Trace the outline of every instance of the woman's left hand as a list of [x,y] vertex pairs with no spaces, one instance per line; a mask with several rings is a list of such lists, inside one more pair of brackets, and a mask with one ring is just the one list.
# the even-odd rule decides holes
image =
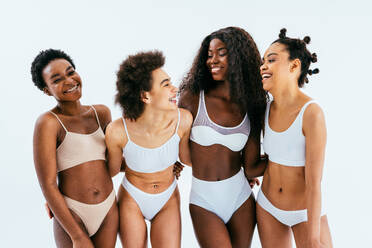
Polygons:
[[182,171],[184,167],[184,165],[182,165],[179,161],[175,161],[177,162],[175,163],[173,169],[173,173],[176,177],[177,180],[179,178]]
[[259,186],[260,184],[260,182],[258,178],[251,178],[253,179],[248,179],[249,184],[252,189],[255,185]]

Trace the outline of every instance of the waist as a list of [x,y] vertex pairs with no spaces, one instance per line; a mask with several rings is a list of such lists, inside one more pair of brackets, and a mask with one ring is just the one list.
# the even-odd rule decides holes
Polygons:
[[291,210],[302,209],[306,208],[306,196],[305,171],[304,167],[293,167],[285,166],[269,161],[268,166],[264,174],[262,185],[262,190],[267,198],[276,206],[281,209]]
[[113,186],[111,178],[108,173],[105,163],[101,161],[94,161],[94,163],[90,162],[58,173],[58,186],[62,194],[70,198],[89,204],[95,204],[100,202],[105,199],[113,190]]
[[153,173],[142,173],[134,171],[127,167],[125,171],[125,178],[134,186],[145,193],[154,194],[160,193],[167,189],[174,182],[175,178],[173,171],[173,166],[169,166],[169,167],[162,171]]

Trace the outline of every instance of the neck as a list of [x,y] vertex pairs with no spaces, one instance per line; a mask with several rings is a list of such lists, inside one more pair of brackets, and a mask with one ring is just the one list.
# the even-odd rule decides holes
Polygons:
[[296,101],[302,92],[300,90],[297,84],[297,82],[290,82],[285,85],[286,84],[280,84],[278,85],[282,85],[285,87],[280,87],[272,90],[270,93],[273,97],[275,102],[276,107],[285,107],[289,105],[290,105]]
[[82,106],[79,100],[74,102],[58,102],[56,109],[61,113],[65,115],[77,115],[81,114],[82,110]]
[[164,128],[164,126],[168,125],[170,119],[169,116],[170,111],[166,111],[162,110],[154,109],[149,106],[146,106],[144,111],[140,117],[135,122],[141,126],[142,126],[143,130],[148,133],[152,133],[162,129]]
[[219,97],[221,97],[227,100],[230,100],[230,85],[228,81],[226,80],[224,81],[215,81],[216,87],[211,90],[211,92]]

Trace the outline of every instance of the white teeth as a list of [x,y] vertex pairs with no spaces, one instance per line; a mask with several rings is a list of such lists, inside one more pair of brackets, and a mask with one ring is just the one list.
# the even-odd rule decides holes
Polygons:
[[262,74],[262,78],[267,78],[271,77],[271,74]]
[[77,89],[78,87],[78,85],[77,85],[72,88],[66,91],[67,93],[68,91],[68,93],[73,91]]
[[211,69],[212,72],[216,72],[220,70],[222,68],[218,67],[215,67]]

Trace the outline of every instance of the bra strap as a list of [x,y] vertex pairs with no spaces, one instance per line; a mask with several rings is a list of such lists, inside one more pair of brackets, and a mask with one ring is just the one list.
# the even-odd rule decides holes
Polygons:
[[96,110],[93,106],[92,104],[91,107],[94,111],[95,113],[96,119],[100,128],[101,128],[99,118]]
[[130,140],[130,139],[126,124],[124,117],[122,117],[122,119],[125,130],[128,140],[129,142]]
[[299,116],[300,121],[300,125],[302,128],[303,119],[303,115],[308,106],[309,105],[313,103],[317,103],[316,102],[315,100],[311,100],[307,102],[306,102],[300,111]]
[[67,134],[68,131],[60,119],[57,115],[58,114],[53,113],[55,112],[50,111],[49,112],[55,116],[59,122],[66,132]]

